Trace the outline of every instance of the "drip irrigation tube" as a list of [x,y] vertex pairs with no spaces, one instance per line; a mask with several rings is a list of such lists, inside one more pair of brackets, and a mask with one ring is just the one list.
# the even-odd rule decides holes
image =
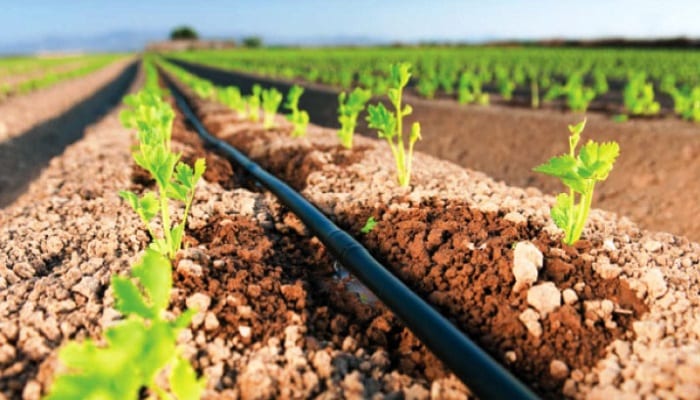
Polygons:
[[393,312],[405,323],[407,327],[463,381],[475,395],[483,399],[539,399],[536,395],[454,326],[448,320],[411,290],[383,266],[358,242],[350,235],[338,227],[311,203],[281,180],[269,173],[232,146],[210,134],[196,116],[182,93],[167,74],[165,78],[178,107],[208,146],[237,164],[279,198],[281,202],[300,218],[310,231],[327,247],[340,263],[366,286]]

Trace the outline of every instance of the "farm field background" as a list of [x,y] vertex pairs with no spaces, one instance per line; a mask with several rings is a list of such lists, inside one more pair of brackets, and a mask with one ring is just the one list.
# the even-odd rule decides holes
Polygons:
[[8,3],[0,18],[9,35],[0,38],[0,400],[164,399],[700,399],[700,30],[695,21],[700,5],[682,0],[583,4],[545,0],[539,4],[396,1],[317,4],[314,0],[189,4],[160,1],[105,3],[38,1],[31,4]]

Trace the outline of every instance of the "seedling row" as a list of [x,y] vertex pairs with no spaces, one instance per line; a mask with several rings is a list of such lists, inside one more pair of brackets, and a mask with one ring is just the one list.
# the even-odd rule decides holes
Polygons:
[[455,99],[461,104],[487,105],[493,101],[492,95],[497,93],[499,101],[509,104],[525,104],[535,109],[552,103],[576,112],[585,112],[595,102],[605,104],[619,122],[634,117],[659,115],[664,107],[681,118],[693,121],[700,121],[700,85],[697,55],[683,51],[596,49],[558,49],[536,48],[506,49],[480,48],[359,49],[322,50],[306,49],[277,49],[180,52],[171,55],[183,60],[278,78],[331,85],[346,90],[358,87],[366,89],[375,95],[385,93],[391,80],[391,64],[408,60],[412,65],[412,78],[408,85],[412,92],[425,98],[446,97]]

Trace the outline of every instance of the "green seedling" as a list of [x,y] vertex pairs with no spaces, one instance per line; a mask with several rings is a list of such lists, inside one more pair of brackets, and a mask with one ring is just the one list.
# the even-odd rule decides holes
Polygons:
[[599,69],[595,69],[592,73],[593,79],[593,87],[597,95],[601,95],[607,93],[609,90],[609,86],[608,81],[606,75],[603,71]]
[[310,120],[309,115],[305,110],[299,110],[299,100],[304,91],[303,87],[295,85],[288,91],[287,100],[284,107],[292,112],[286,117],[293,125],[293,129],[291,135],[293,137],[302,137],[306,135],[308,125]]
[[441,88],[446,94],[451,95],[454,93],[454,87],[457,80],[457,71],[453,68],[449,66],[445,66],[445,67],[438,69],[437,79]]
[[628,113],[632,115],[642,115],[646,116],[658,114],[660,110],[660,105],[655,99],[653,84],[646,81],[646,74],[643,72],[629,73],[628,83],[623,90],[623,98],[625,107]]
[[215,94],[215,87],[210,81],[202,79],[193,79],[190,84],[190,86],[197,96],[203,99],[211,99]]
[[495,66],[495,75],[497,87],[499,92],[503,98],[503,99],[508,101],[512,100],[512,96],[517,84],[511,78],[507,69],[507,68],[500,66]]
[[[200,399],[206,382],[204,378],[197,379],[195,370],[177,351],[176,345],[179,332],[188,325],[195,311],[187,310],[173,320],[165,318],[172,287],[172,267],[168,259],[153,250],[147,250],[140,262],[133,266],[130,277],[113,276],[111,283],[115,299],[115,308],[126,317],[106,330],[104,344],[99,345],[91,340],[86,340],[81,343],[70,342],[59,351],[59,358],[66,371],[56,376],[46,400],[96,399],[117,400],[141,398],[142,391],[145,387],[152,395],[148,398],[188,400]],[[169,381],[170,393],[156,384],[156,376],[170,367]]]
[[679,115],[684,119],[696,122],[700,122],[700,86],[691,87],[687,85],[677,88],[675,82],[675,78],[671,76],[665,76],[662,82],[661,90],[667,93],[672,97],[674,104],[674,112]]
[[230,86],[225,88],[219,88],[217,92],[218,98],[220,102],[236,112],[239,116],[245,118],[247,113],[246,111],[247,105],[245,100],[241,94],[240,90],[234,86]]
[[362,111],[372,95],[370,90],[359,88],[355,88],[348,96],[345,91],[340,93],[338,99],[339,104],[338,111],[338,120],[341,126],[337,133],[341,145],[349,149],[353,147],[353,138],[357,122],[357,118]]
[[412,110],[411,105],[402,106],[402,93],[404,88],[408,83],[411,75],[409,63],[392,64],[389,82],[388,97],[395,110],[393,114],[381,103],[369,106],[367,119],[370,128],[378,129],[378,137],[387,141],[390,147],[396,163],[398,182],[401,187],[407,187],[410,181],[413,151],[415,143],[421,138],[420,125],[417,121],[413,123],[408,140],[408,148],[405,147],[402,127],[403,117],[411,114]]
[[248,117],[250,121],[255,122],[259,121],[259,108],[260,110],[262,88],[259,84],[255,84],[252,89],[252,94],[247,97],[248,111]]
[[585,112],[596,95],[596,90],[590,87],[584,86],[582,74],[576,73],[570,75],[565,85],[556,84],[551,87],[545,96],[545,100],[551,100],[558,97],[565,97],[566,99],[568,108],[575,112]]
[[263,127],[266,129],[270,129],[275,126],[274,119],[278,109],[283,99],[283,95],[276,88],[272,88],[261,91],[263,114]]
[[425,74],[421,76],[418,80],[416,87],[417,92],[422,96],[428,99],[434,98],[436,92],[440,84],[438,79],[433,70],[428,70]]
[[367,220],[365,224],[361,229],[361,233],[366,234],[367,234],[372,231],[377,224],[377,222],[374,217],[370,216]]
[[551,216],[556,225],[564,231],[564,243],[572,245],[579,240],[588,217],[593,197],[596,182],[604,181],[608,176],[619,153],[619,145],[615,142],[598,143],[590,141],[582,147],[578,155],[575,154],[586,120],[574,126],[569,126],[570,135],[569,140],[570,153],[552,158],[546,163],[536,167],[534,171],[559,178],[569,189],[569,193],[562,193],[557,196],[555,205],[551,208]]
[[458,84],[458,102],[461,104],[466,104],[475,103],[481,105],[487,105],[489,102],[489,95],[482,92],[482,80],[478,75],[471,71],[464,71],[461,75]]
[[[125,102],[129,108],[124,110],[120,116],[125,127],[137,129],[138,144],[132,154],[136,164],[148,171],[157,184],[158,194],[147,192],[142,196],[129,191],[121,191],[119,195],[130,204],[146,226],[153,240],[151,248],[173,260],[181,245],[186,221],[194,195],[196,184],[205,171],[205,159],[197,159],[193,168],[179,160],[181,155],[171,152],[170,145],[174,113],[170,105],[161,99],[158,94],[146,90],[126,98]],[[180,222],[171,226],[169,203],[171,199],[185,203],[185,208]],[[150,223],[159,212],[161,220],[162,235],[158,235]]]

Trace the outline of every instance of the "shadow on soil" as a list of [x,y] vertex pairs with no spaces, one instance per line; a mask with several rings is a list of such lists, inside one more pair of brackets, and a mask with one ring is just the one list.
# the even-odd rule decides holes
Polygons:
[[7,141],[0,143],[0,207],[4,207],[10,204],[26,190],[30,184],[48,164],[52,158],[62,153],[66,147],[82,138],[86,127],[96,122],[116,105],[126,93],[134,79],[137,71],[137,62],[133,62],[115,79],[84,100],[62,114],[38,125],[18,136]]

